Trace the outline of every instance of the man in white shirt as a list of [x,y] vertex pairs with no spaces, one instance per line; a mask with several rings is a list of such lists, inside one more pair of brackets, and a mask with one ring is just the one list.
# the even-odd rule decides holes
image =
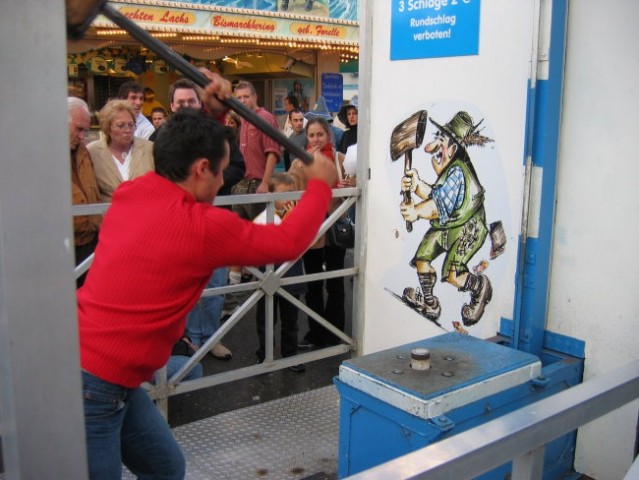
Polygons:
[[149,120],[142,114],[141,110],[144,99],[144,87],[135,81],[127,81],[120,86],[118,94],[118,98],[128,101],[134,108],[136,115],[136,127],[133,135],[147,140],[155,130],[155,129]]
[[[284,100],[284,109],[287,114],[283,129],[283,133],[288,137],[289,137],[296,131],[291,122],[290,115],[293,110],[300,110],[299,101],[294,95],[290,94]],[[305,128],[308,120],[302,115],[303,121],[302,128]]]

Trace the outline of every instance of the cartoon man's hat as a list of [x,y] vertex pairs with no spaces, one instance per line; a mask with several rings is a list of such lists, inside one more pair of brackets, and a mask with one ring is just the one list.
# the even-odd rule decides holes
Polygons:
[[431,118],[428,119],[440,130],[444,132],[450,136],[455,142],[464,147],[475,145],[482,146],[494,140],[479,134],[478,128],[483,121],[483,118],[479,123],[475,125],[471,116],[466,112],[460,110],[446,125],[441,125]]
[[306,118],[309,119],[313,117],[319,117],[324,119],[328,121],[332,120],[332,116],[327,107],[326,101],[323,96],[319,96],[314,110],[309,111],[305,115]]

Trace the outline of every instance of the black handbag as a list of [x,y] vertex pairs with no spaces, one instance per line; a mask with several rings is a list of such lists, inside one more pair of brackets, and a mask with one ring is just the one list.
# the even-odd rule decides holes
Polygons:
[[329,229],[326,234],[326,242],[329,246],[341,249],[354,248],[355,232],[355,228],[353,223],[349,217],[345,217],[337,220]]
[[[344,217],[339,219],[331,225],[326,234],[326,244],[332,247],[342,249],[354,248],[355,230],[355,226],[351,219],[347,216]],[[339,180],[343,179],[342,165],[338,158],[338,154],[334,150],[334,155],[337,166],[337,171]]]

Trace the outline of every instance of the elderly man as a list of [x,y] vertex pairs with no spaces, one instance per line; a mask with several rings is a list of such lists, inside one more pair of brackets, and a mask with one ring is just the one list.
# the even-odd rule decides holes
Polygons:
[[[85,134],[90,130],[90,114],[87,104],[81,99],[74,97],[68,97],[68,114],[70,141],[72,200],[73,205],[99,203],[100,201],[99,192],[90,155],[84,144]],[[75,216],[73,221],[74,231],[75,259],[76,266],[93,253],[97,242],[97,235],[100,225],[101,215],[88,215],[86,216]],[[82,274],[77,280],[77,286],[81,287],[87,274]]]

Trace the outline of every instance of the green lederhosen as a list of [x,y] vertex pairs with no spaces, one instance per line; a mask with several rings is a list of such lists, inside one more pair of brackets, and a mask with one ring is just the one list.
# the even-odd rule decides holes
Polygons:
[[478,180],[470,160],[466,157],[452,161],[438,178],[432,188],[438,187],[444,183],[451,168],[456,166],[462,169],[465,182],[465,194],[461,207],[453,212],[449,221],[443,225],[436,219],[431,221],[431,228],[427,231],[410,263],[414,268],[417,261],[431,262],[444,252],[448,252],[443,264],[441,278],[443,282],[453,268],[458,274],[468,271],[467,264],[483,244],[488,234],[488,230],[485,219],[484,198],[484,190]]

